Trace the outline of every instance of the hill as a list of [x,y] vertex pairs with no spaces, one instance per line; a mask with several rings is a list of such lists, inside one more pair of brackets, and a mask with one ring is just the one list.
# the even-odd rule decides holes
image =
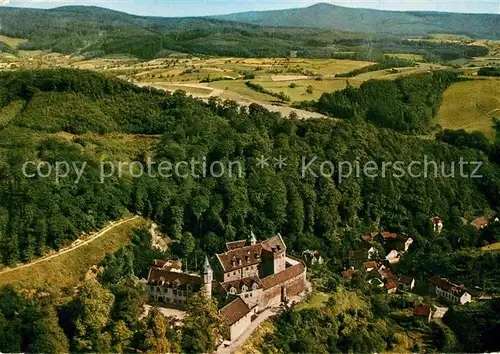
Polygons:
[[306,8],[299,8],[284,10],[262,11],[238,13],[213,17],[222,20],[228,20],[265,26],[288,27],[302,27],[329,29],[367,33],[373,33],[385,35],[410,36],[424,36],[434,33],[443,33],[461,35],[465,35],[476,38],[495,39],[500,39],[500,15],[488,14],[467,14],[432,12],[403,12],[348,8],[324,3],[320,3]]
[[345,38],[357,38],[361,35],[342,34],[337,31],[325,30],[309,30],[299,31],[292,29],[261,28],[255,25],[238,23],[207,18],[170,18],[137,16],[97,7],[67,6],[48,10],[0,7],[0,35],[29,40],[19,44],[16,48],[28,50],[51,50],[62,53],[81,54],[92,57],[110,54],[128,54],[144,59],[166,56],[173,51],[202,54],[253,57],[278,57],[288,56],[291,50],[311,50],[334,39]]
[[[489,52],[486,47],[478,46],[407,41],[393,37],[395,33],[414,33],[410,31],[397,32],[398,26],[394,25],[396,32],[387,32],[388,25],[367,25],[357,28],[341,25],[339,29],[325,28],[305,28],[311,26],[286,20],[276,23],[270,21],[269,27],[214,18],[170,18],[138,16],[96,7],[67,6],[48,10],[0,7],[0,35],[10,38],[9,42],[18,44],[13,48],[0,42],[0,49],[8,51],[23,50],[47,50],[61,53],[82,55],[93,58],[113,54],[124,54],[143,59],[166,57],[174,52],[239,57],[289,57],[293,50],[299,57],[320,58],[343,58],[376,61],[384,60],[384,53],[408,53],[424,55],[426,60],[435,61],[484,56]],[[499,33],[494,20],[491,26],[483,20],[481,29],[495,37]],[[314,15],[320,7],[313,7],[312,13],[306,16],[313,23],[325,22]],[[413,20],[403,18],[404,26],[412,26]],[[354,22],[362,22],[351,16]],[[275,26],[297,26],[292,28]],[[442,32],[443,28],[434,28]]]

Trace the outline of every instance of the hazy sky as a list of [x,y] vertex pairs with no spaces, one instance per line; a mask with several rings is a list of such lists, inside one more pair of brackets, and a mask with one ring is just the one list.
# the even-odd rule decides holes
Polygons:
[[350,7],[358,7],[388,10],[419,10],[457,12],[490,13],[500,14],[500,0],[495,1],[489,0],[387,0],[364,0],[360,1],[346,0],[285,0],[281,1],[277,0],[272,1],[268,0],[173,0],[0,0],[0,5],[27,7],[50,8],[65,5],[93,5],[105,7],[136,14],[162,16],[195,16],[221,14],[244,11],[278,9],[310,6],[315,3],[324,2]]

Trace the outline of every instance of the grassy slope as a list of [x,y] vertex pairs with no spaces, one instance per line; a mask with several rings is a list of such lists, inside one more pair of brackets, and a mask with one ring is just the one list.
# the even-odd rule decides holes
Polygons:
[[147,221],[141,218],[129,222],[119,226],[92,242],[79,248],[48,261],[7,273],[0,274],[0,286],[10,284],[21,288],[32,288],[36,287],[49,288],[58,288],[60,289],[77,285],[85,276],[90,267],[98,263],[104,258],[106,254],[113,253],[122,247],[130,243],[132,233],[135,228],[147,225]]
[[0,35],[0,42],[2,42],[6,44],[13,49],[15,49],[22,43],[27,42],[27,39],[9,37],[7,36]]
[[443,128],[454,129],[464,129],[467,131],[479,131],[485,133],[489,138],[494,138],[493,117],[500,117],[499,113],[500,105],[500,80],[495,80],[478,80],[455,83],[445,92],[442,106],[438,112],[437,121]]
[[482,247],[483,252],[484,251],[500,251],[500,242],[492,244]]

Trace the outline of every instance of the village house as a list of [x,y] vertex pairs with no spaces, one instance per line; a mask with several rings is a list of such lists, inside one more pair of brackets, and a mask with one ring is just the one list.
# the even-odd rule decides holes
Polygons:
[[482,216],[483,217],[479,217],[473,220],[473,221],[469,224],[473,226],[478,230],[484,229],[488,224],[488,220],[486,217]]
[[370,272],[378,268],[378,266],[377,262],[373,261],[368,261],[370,262],[363,262],[362,265],[366,272]]
[[437,217],[433,217],[430,219],[433,226],[433,229],[436,234],[441,234],[442,231],[444,226],[443,221],[440,217],[436,216]]
[[384,286],[387,292],[387,294],[392,294],[396,292],[398,287],[396,283],[392,281],[390,281],[386,283],[385,282]]
[[400,257],[398,251],[394,250],[393,250],[389,252],[385,258],[390,264],[394,264],[399,262],[400,261]]
[[398,282],[401,290],[403,290],[411,292],[413,289],[415,285],[415,278],[414,278],[407,276],[403,275],[399,277]]
[[362,240],[366,242],[377,242],[381,244],[385,248],[390,251],[399,248],[404,252],[408,252],[409,248],[413,243],[413,239],[405,235],[395,233],[387,232],[373,232],[373,233],[362,236]]
[[437,276],[433,276],[428,281],[430,289],[433,292],[440,298],[452,303],[456,303],[462,305],[471,302],[471,297],[470,293],[466,291],[465,287],[462,285],[457,285],[452,283],[446,279]]
[[388,282],[390,280],[395,282],[397,281],[397,277],[394,274],[391,269],[384,266],[383,266],[379,268],[377,272],[382,280],[386,280],[387,278]]
[[307,250],[302,253],[303,258],[304,258],[308,265],[312,266],[316,264],[323,264],[324,260],[319,251],[318,251]]
[[358,270],[353,267],[350,267],[352,268],[342,271],[341,274],[342,278],[347,280],[351,279],[359,274],[359,270]]
[[425,304],[420,304],[422,305],[416,305],[414,306],[413,315],[415,318],[421,318],[425,319],[429,323],[430,323],[432,315],[432,310],[430,306]]

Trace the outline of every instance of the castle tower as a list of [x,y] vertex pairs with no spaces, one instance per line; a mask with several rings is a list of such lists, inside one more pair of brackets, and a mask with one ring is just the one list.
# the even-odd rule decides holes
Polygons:
[[204,287],[208,298],[212,298],[212,287],[213,275],[213,271],[211,267],[207,255],[205,260],[204,267],[204,273],[203,277],[204,281]]
[[250,243],[251,245],[255,245],[257,242],[257,240],[255,235],[252,230],[251,234]]

